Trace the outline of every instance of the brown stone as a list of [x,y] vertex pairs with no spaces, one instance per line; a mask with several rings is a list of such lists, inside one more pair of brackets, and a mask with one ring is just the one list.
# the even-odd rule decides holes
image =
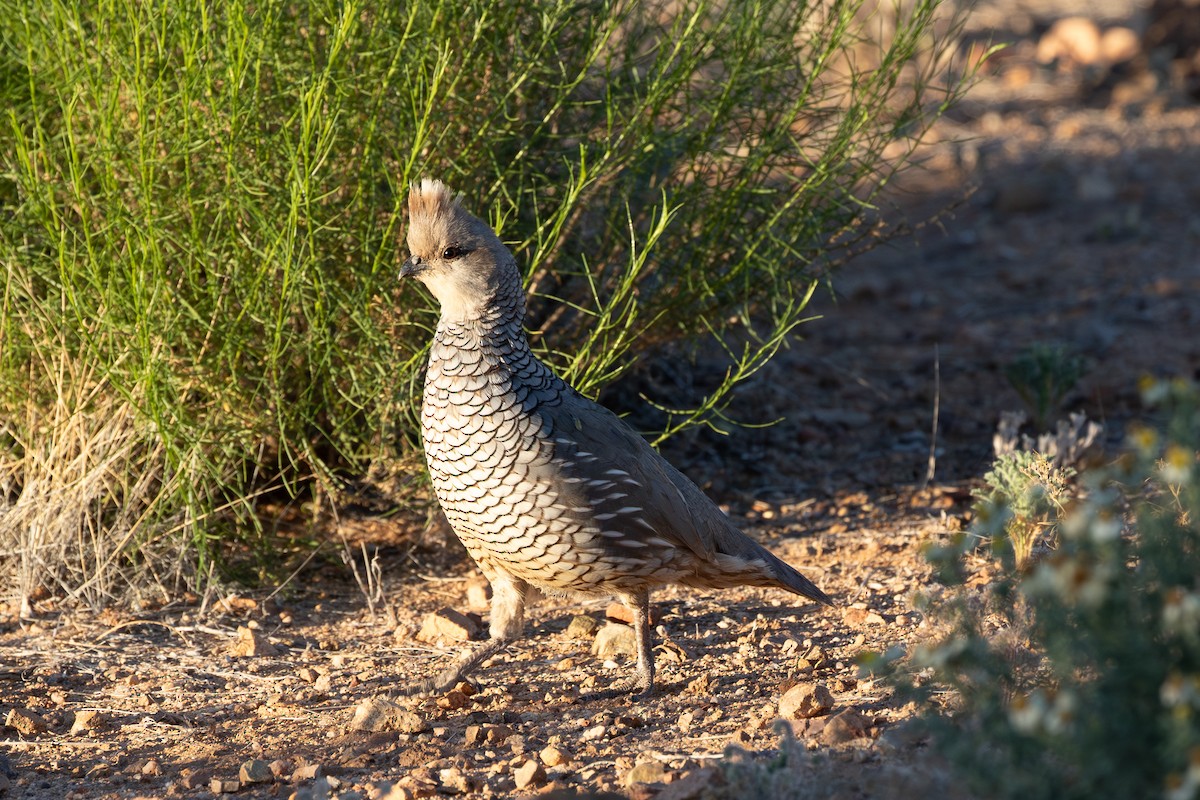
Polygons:
[[48,724],[39,714],[27,708],[13,707],[7,716],[5,725],[15,729],[21,734],[27,736],[35,736],[48,730]]
[[549,767],[561,766],[569,763],[571,759],[570,753],[555,745],[548,745],[540,751],[539,757],[544,764]]
[[546,781],[546,773],[541,764],[536,759],[528,759],[513,771],[513,777],[518,790],[540,785]]
[[564,634],[567,639],[586,639],[594,637],[597,631],[600,626],[598,621],[592,617],[585,615],[577,615],[572,618]]
[[866,736],[869,725],[867,720],[856,710],[851,707],[830,718],[818,735],[819,742],[829,745],[840,744]]
[[779,705],[779,715],[785,719],[806,719],[827,714],[832,708],[834,704],[833,697],[825,685],[817,683],[802,683],[791,688],[781,697]]
[[[632,625],[634,621],[632,611],[622,603],[618,602],[612,602],[607,607],[605,613],[606,618],[611,621],[623,623],[627,625]],[[651,625],[655,625],[659,620],[659,615],[656,608],[652,607],[649,614]]]
[[619,655],[636,656],[637,651],[635,634],[632,628],[627,625],[610,622],[602,628],[596,636],[592,649],[593,654],[601,658],[608,658]]
[[353,731],[396,731],[402,733],[420,733],[428,728],[428,722],[418,715],[379,698],[373,698],[359,704],[356,708],[350,726]]
[[259,657],[277,654],[277,649],[262,632],[246,626],[239,626],[237,630],[237,637],[229,650],[230,655],[237,657]]
[[99,731],[103,730],[109,726],[109,720],[101,712],[94,710],[80,710],[75,713],[70,732],[73,735],[82,735],[94,731]]
[[426,615],[423,621],[422,627],[416,636],[416,640],[428,643],[436,643],[440,641],[465,642],[469,641],[479,633],[480,627],[478,623],[469,616],[447,607]]

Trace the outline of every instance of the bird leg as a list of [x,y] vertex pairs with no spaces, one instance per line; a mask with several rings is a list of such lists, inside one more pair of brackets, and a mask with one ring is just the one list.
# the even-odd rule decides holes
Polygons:
[[504,574],[488,575],[493,591],[489,630],[490,636],[489,640],[462,653],[451,666],[434,677],[408,685],[400,690],[400,696],[439,694],[451,688],[487,659],[497,654],[521,635],[523,627],[523,615],[528,586],[524,581]]
[[653,693],[654,666],[650,632],[649,597],[648,588],[632,591],[622,592],[618,595],[622,601],[632,612],[637,655],[636,675],[617,682],[601,694],[605,696],[637,690],[638,695],[645,697]]

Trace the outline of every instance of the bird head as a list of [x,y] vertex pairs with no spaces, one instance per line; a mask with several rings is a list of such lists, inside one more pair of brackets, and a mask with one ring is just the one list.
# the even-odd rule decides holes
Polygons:
[[424,179],[411,185],[409,197],[410,222],[407,238],[410,256],[400,269],[400,278],[414,277],[425,285],[440,303],[443,319],[468,320],[480,318],[500,288],[519,282],[519,275],[512,255],[488,225],[461,207],[461,198],[455,195],[440,181]]

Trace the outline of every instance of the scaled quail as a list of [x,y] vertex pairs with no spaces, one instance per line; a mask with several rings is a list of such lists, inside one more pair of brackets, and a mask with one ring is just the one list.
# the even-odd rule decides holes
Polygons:
[[403,690],[407,694],[445,691],[476,666],[522,634],[524,603],[530,585],[552,594],[584,593],[617,596],[632,610],[637,650],[637,674],[613,689],[652,691],[654,674],[648,608],[650,588],[670,583],[719,588],[747,585],[778,587],[826,604],[831,599],[805,577],[739,531],[693,482],[677,471],[616,415],[575,391],[532,354],[523,328],[525,307],[521,278],[513,256],[487,224],[469,213],[442,182],[425,179],[410,189],[409,253],[399,275],[419,279],[440,303],[441,313],[432,344],[423,397],[422,426],[426,456],[435,492],[452,527],[493,587],[489,638],[436,677]]

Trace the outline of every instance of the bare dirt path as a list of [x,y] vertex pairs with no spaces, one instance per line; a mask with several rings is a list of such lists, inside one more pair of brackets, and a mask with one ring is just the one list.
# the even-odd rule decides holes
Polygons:
[[[738,408],[747,419],[788,418],[772,428],[740,430],[728,439],[696,433],[671,443],[668,452],[764,541],[844,602],[839,608],[793,607],[784,595],[758,590],[710,594],[672,589],[658,593],[660,692],[650,700],[589,700],[580,696],[625,673],[625,656],[598,657],[567,629],[578,614],[604,620],[604,603],[543,602],[532,610],[529,639],[494,659],[474,677],[474,695],[403,701],[384,731],[353,730],[354,710],[408,674],[429,674],[455,647],[416,639],[426,614],[445,608],[474,611],[470,564],[438,534],[415,537],[395,523],[361,522],[359,537],[407,542],[382,551],[387,602],[372,614],[340,563],[312,566],[280,598],[211,598],[216,602],[87,617],[46,612],[38,623],[17,621],[13,608],[0,613],[0,772],[0,796],[96,798],[237,795],[243,797],[405,797],[462,794],[477,796],[609,790],[636,797],[697,798],[727,745],[768,753],[780,742],[772,727],[782,695],[795,683],[820,683],[831,692],[834,713],[793,723],[797,735],[813,751],[832,754],[809,796],[904,796],[945,779],[899,723],[913,714],[882,683],[857,675],[857,654],[905,646],[930,634],[911,597],[932,581],[919,548],[964,526],[971,487],[986,468],[999,412],[1022,408],[1002,368],[1033,342],[1061,343],[1087,359],[1087,372],[1063,405],[1104,423],[1111,443],[1136,407],[1136,379],[1143,373],[1200,377],[1200,110],[1135,71],[1124,74],[1087,66],[1038,67],[1035,46],[1049,23],[1072,8],[997,2],[981,4],[969,36],[998,25],[1018,42],[995,60],[971,97],[939,125],[924,168],[910,174],[891,196],[915,221],[970,195],[936,225],[852,263],[798,344],[743,389]],[[1123,3],[1085,4],[1103,25],[1131,24]],[[938,418],[933,480],[927,485],[935,404]]]

